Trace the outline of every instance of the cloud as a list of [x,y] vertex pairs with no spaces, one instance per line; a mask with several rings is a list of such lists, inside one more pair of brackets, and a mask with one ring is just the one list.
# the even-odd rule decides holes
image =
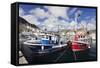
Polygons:
[[81,28],[87,28],[88,26],[88,25],[87,21],[83,20],[83,22],[82,20],[80,24]]
[[40,23],[36,20],[38,19],[33,15],[29,14],[25,15],[26,12],[25,12],[23,8],[19,7],[19,16],[23,18],[27,21],[32,24],[38,25]]
[[59,29],[59,31],[64,29],[67,30],[69,28],[67,27],[71,27],[70,26],[69,22],[65,21],[66,20],[61,20],[55,17],[53,18],[49,18],[44,21],[44,28],[41,29],[44,29],[45,28],[49,31],[58,31]]
[[74,9],[70,10],[69,15],[70,13],[70,15],[74,13],[78,8],[72,8]]
[[96,23],[94,18],[92,19],[90,19],[88,23],[86,20],[82,20],[82,21],[78,23],[74,21],[71,21],[69,25],[68,29],[76,29],[74,28],[78,29],[83,28],[87,28],[87,30],[95,30],[96,28]]
[[48,31],[58,31],[58,29],[61,30],[62,29],[66,29],[67,25],[68,27],[68,22],[64,20],[58,19],[58,17],[61,17],[65,19],[68,19],[67,12],[69,9],[68,7],[64,7],[50,6],[44,6],[45,9],[47,9],[47,12],[44,13],[47,15],[45,15],[47,18],[44,22],[43,24],[45,25],[44,28],[41,29],[47,28]]
[[82,13],[81,9],[80,11],[79,9],[75,14],[75,21],[77,21],[77,20]]
[[37,18],[41,18],[42,19],[48,16],[48,13],[44,11],[45,10],[40,8],[37,8],[30,10],[29,13],[37,17]]
[[20,7],[19,10],[19,16],[23,16],[25,13],[24,9]]
[[58,21],[57,23],[57,18],[49,18],[45,20],[44,23],[45,28],[49,31],[53,30],[51,29],[53,28],[57,25]]
[[63,7],[51,6],[45,6],[43,7],[47,9],[49,14],[55,17],[61,17],[67,19],[68,19],[68,17],[67,13],[69,9],[69,7]]
[[94,24],[90,23],[88,25],[88,30],[95,30],[96,28],[96,26]]
[[75,26],[77,25],[77,22],[73,21],[71,23],[70,21],[70,26],[74,27]]
[[23,8],[19,8],[19,16],[23,18],[27,21],[32,24],[39,25],[40,25],[40,22],[38,20],[40,17],[42,19],[46,17],[46,14],[44,10],[39,8],[33,9],[28,12],[30,14],[26,14],[25,16],[25,10],[24,12]]
[[[23,17],[23,18],[29,22],[29,23],[34,24],[38,26],[39,24],[39,27],[43,27],[41,29],[45,30],[43,29],[47,28],[48,31],[56,31],[64,29],[68,30],[66,29],[72,29],[76,28],[79,29],[83,27],[83,26],[86,27],[87,25],[88,29],[88,30],[92,30],[96,28],[95,23],[96,23],[95,18],[93,18],[89,19],[88,25],[86,20],[82,20],[79,24],[76,20],[78,18],[80,17],[78,16],[82,14],[82,11],[81,10],[77,10],[77,8],[72,8],[74,9],[70,10],[69,14],[73,14],[73,12],[75,16],[75,20],[72,20],[71,22],[65,21],[69,19],[68,14],[68,10],[71,8],[67,7],[63,7],[51,6],[44,6],[43,8],[37,7],[39,8],[34,8],[29,11],[29,14],[25,15],[25,11],[21,8],[19,8],[19,16]],[[39,23],[38,19],[43,19],[46,18],[44,21],[40,22]],[[64,19],[60,19],[57,17],[60,17]],[[47,9],[47,11],[44,10]]]
[[[61,27],[60,30],[62,27],[61,26],[63,26],[63,29],[65,29],[65,25],[67,26],[68,23],[66,21],[58,19],[58,17],[66,18],[67,20],[68,16],[67,16],[67,10],[69,9],[65,7],[44,6],[45,9],[47,9],[48,11],[44,11],[44,9],[41,9],[41,8],[36,8],[29,11],[30,14],[33,15],[35,18],[38,19],[40,18],[43,19],[43,18],[47,18],[46,20],[43,21],[43,23],[41,25],[43,25],[43,26],[41,26],[42,28],[41,29],[44,29],[47,28],[48,31],[51,31],[52,30],[52,31],[57,31],[59,29],[57,28],[58,25],[61,25],[61,26],[58,27]],[[31,20],[32,18],[28,19]],[[35,21],[36,22],[37,20]],[[63,24],[63,25],[62,25]],[[44,27],[43,27],[44,26]]]
[[73,19],[73,21],[66,23],[69,25],[65,28],[69,30],[76,29],[78,24],[77,25],[77,21],[76,23]]
[[[39,7],[34,9],[34,8],[29,11],[29,14],[25,15],[24,14],[25,12],[21,7],[19,11],[20,12],[19,16],[20,16],[27,20],[29,23],[38,25],[41,23],[37,20],[40,19],[48,18],[43,22],[44,23],[46,27],[50,27],[47,29],[50,30],[56,26],[54,25],[60,24],[61,26],[61,23],[65,24],[64,21],[60,20],[58,22],[58,17],[61,17],[67,19],[68,18],[67,14],[67,10],[70,8],[66,7],[68,8],[64,7],[59,7],[49,6],[45,6],[43,7],[49,11],[45,11],[44,9],[39,8]],[[43,25],[44,24],[42,24],[42,25]]]
[[36,17],[32,15],[25,15],[23,16],[22,16],[25,20],[32,24],[39,25],[41,23],[38,22]]
[[91,18],[88,24],[88,30],[95,30],[96,28],[96,22],[95,18]]
[[96,23],[95,18],[91,18],[91,19],[88,20],[90,21],[83,20],[79,23],[77,25],[77,29],[83,28],[87,28],[87,30],[95,30],[96,28]]

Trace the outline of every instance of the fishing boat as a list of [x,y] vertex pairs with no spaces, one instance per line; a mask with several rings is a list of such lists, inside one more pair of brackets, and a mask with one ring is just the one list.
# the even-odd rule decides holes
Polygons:
[[81,34],[77,34],[74,36],[74,40],[72,42],[72,48],[74,55],[75,60],[78,61],[78,60],[81,61],[82,59],[82,61],[90,58],[88,58],[89,56],[89,50],[91,47],[91,38]]
[[89,49],[91,44],[91,38],[81,34],[77,34],[74,36],[74,40],[72,42],[72,50],[75,51],[83,51]]

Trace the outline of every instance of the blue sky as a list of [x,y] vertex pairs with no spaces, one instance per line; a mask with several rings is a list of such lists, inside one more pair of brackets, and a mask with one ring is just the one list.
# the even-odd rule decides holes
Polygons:
[[[69,27],[70,28],[73,27],[74,24],[74,26],[76,26],[80,25],[81,22],[85,27],[87,22],[89,25],[90,26],[96,27],[95,26],[96,20],[95,22],[96,14],[96,9],[94,8],[87,8],[73,7],[62,7],[54,6],[56,7],[50,6],[36,5],[26,5],[20,4],[19,7],[19,16],[23,17],[25,19],[29,22],[33,24],[40,25],[44,25],[44,23],[47,27],[48,25],[46,24],[50,24],[51,25],[50,28],[54,27],[52,26],[59,23],[58,22],[60,23],[58,24],[62,24],[62,23],[66,25],[66,27]],[[70,27],[70,26],[71,22],[73,24],[71,27]],[[77,19],[77,21],[74,20]],[[80,15],[79,17],[77,16]],[[92,28],[88,28],[90,29]],[[50,30],[49,28],[48,30]]]

